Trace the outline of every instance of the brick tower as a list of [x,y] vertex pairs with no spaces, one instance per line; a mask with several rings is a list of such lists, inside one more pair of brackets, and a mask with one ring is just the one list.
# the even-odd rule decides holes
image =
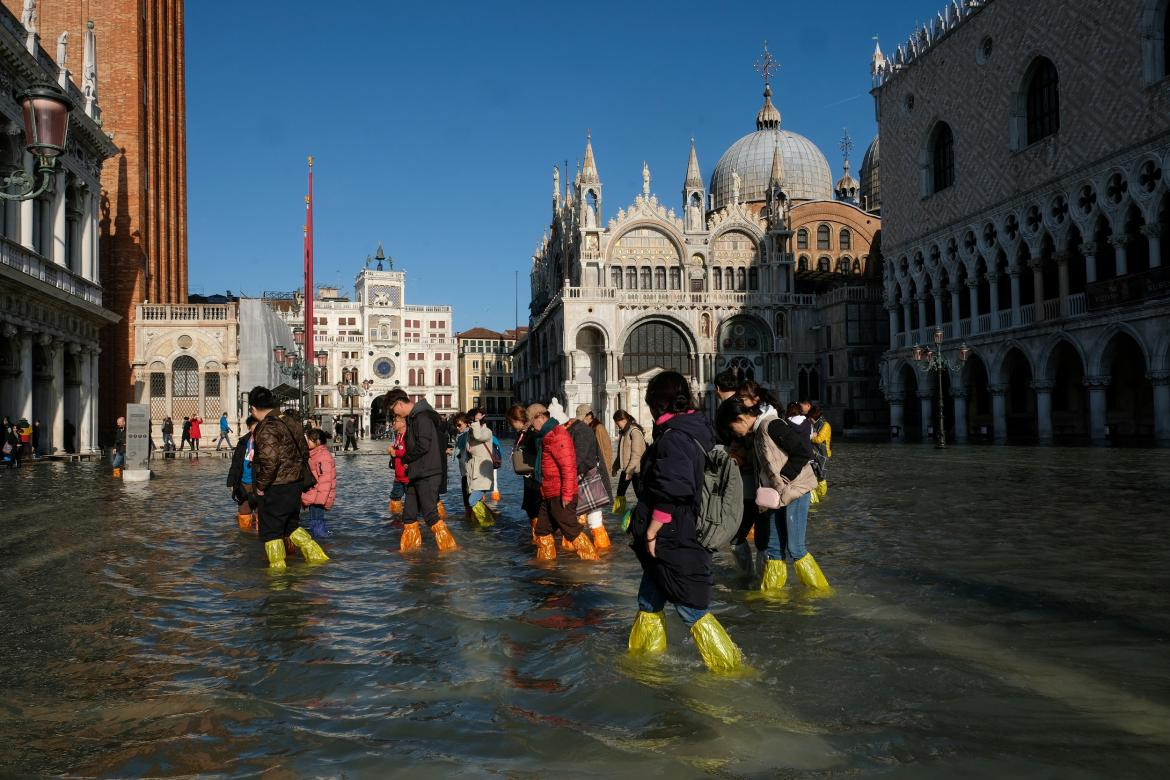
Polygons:
[[[82,83],[82,43],[88,22],[92,20],[96,37],[97,88],[103,129],[110,133],[120,153],[106,161],[102,174],[100,241],[100,267],[104,306],[124,318],[103,330],[100,400],[101,430],[105,431],[127,403],[135,400],[133,320],[138,303],[186,303],[187,297],[186,152],[185,123],[184,0],[36,0],[37,27],[43,45],[50,50],[62,32],[68,32],[68,65],[75,83]],[[25,0],[2,0],[18,19],[21,15]]]

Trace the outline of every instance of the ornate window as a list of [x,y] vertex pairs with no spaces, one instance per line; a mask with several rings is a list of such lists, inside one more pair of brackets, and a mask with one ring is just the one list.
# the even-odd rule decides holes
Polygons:
[[809,271],[809,259],[807,255],[803,255],[798,259],[797,266],[797,271]]
[[1059,130],[1059,83],[1057,70],[1051,60],[1040,56],[1030,66],[1026,84],[1026,114],[1027,144],[1031,144],[1055,133]]
[[682,333],[676,327],[656,320],[639,324],[627,338],[622,363],[623,375],[628,377],[641,375],[655,368],[677,371],[685,376],[693,376],[694,362],[690,347]]
[[748,270],[748,290],[755,291],[759,289],[759,270],[753,267]]
[[652,284],[651,269],[648,267],[642,267],[640,277],[641,281],[640,288],[646,290],[652,289]]
[[746,291],[747,287],[746,276],[746,269],[739,267],[736,272],[737,282],[737,291]]
[[809,234],[807,228],[800,228],[797,232],[797,237],[796,244],[798,249],[809,249]]
[[830,243],[830,229],[828,225],[823,225],[823,224],[817,227],[817,246],[818,250],[828,250],[831,248]]
[[955,176],[954,167],[954,143],[953,134],[949,125],[945,122],[938,122],[933,129],[929,146],[931,182],[930,193],[937,193],[953,185]]
[[712,271],[713,290],[719,291],[723,289],[721,268],[715,267]]
[[204,382],[205,398],[219,398],[220,394],[220,374],[216,372],[211,372],[204,375]]
[[817,270],[822,272],[826,272],[830,271],[831,267],[831,263],[830,258],[826,256],[823,256],[818,259]]
[[840,231],[839,236],[839,249],[844,250],[852,250],[851,241],[851,231],[847,228],[842,227]]
[[654,278],[655,284],[654,286],[656,290],[666,290],[666,269],[662,267],[657,267],[654,271]]
[[622,289],[623,281],[622,268],[618,266],[614,266],[611,270],[611,286],[616,289]]
[[176,398],[191,398],[198,397],[199,391],[199,376],[198,365],[194,358],[184,355],[176,359],[172,365],[172,396]]
[[631,290],[636,290],[638,286],[637,283],[637,270],[633,267],[628,267],[626,270],[626,287]]
[[724,277],[725,289],[730,291],[735,289],[734,271],[730,268],[726,268],[724,271]]
[[681,290],[681,270],[676,267],[670,268],[670,290]]

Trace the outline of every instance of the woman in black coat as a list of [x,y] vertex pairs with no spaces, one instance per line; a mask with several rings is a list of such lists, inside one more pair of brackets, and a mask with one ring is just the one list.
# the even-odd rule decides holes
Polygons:
[[628,641],[630,652],[662,652],[667,647],[663,609],[668,601],[673,604],[682,622],[688,626],[707,668],[716,672],[733,672],[742,665],[742,655],[709,609],[712,586],[711,555],[697,539],[696,510],[701,502],[706,455],[715,445],[715,433],[708,419],[697,411],[688,380],[679,373],[669,371],[657,375],[648,384],[646,401],[654,417],[653,443],[643,455],[637,505],[631,525],[632,545],[643,570],[638,596],[638,613]]

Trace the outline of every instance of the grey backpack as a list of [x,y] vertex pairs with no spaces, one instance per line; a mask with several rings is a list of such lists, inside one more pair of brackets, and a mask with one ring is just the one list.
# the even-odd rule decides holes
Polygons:
[[681,431],[693,442],[704,458],[703,483],[702,495],[697,510],[696,526],[697,540],[711,552],[728,547],[737,534],[742,521],[744,501],[744,488],[738,465],[723,448],[704,449],[701,443],[691,435]]

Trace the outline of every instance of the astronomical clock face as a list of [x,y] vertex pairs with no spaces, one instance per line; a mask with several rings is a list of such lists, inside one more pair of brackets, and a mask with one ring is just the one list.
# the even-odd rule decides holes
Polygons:
[[400,297],[400,290],[398,287],[379,285],[371,288],[371,301],[374,306],[383,307],[399,306],[401,302]]
[[373,365],[374,372],[379,378],[386,379],[393,375],[395,368],[393,361],[385,357],[381,357],[376,359]]

